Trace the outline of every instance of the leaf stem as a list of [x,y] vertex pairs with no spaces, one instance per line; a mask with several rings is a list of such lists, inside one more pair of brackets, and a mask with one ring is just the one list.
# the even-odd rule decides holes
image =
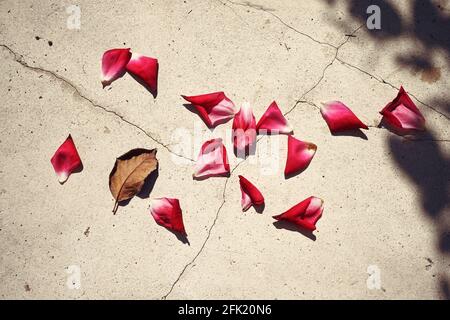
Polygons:
[[114,207],[112,211],[114,215],[115,215],[118,209],[119,204],[117,200],[116,201]]

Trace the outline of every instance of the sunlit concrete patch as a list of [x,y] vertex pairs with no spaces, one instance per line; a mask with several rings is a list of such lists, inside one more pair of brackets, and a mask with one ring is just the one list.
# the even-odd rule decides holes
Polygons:
[[[199,183],[192,180],[192,167],[188,165],[177,165],[172,162],[170,153],[134,127],[111,114],[106,114],[75,94],[64,83],[50,75],[31,70],[9,58],[9,53],[3,50],[2,55],[5,62],[1,68],[7,80],[1,87],[5,100],[2,116],[6,120],[2,130],[1,149],[3,154],[1,176],[3,192],[0,199],[2,209],[1,245],[2,256],[2,297],[46,298],[159,298],[170,286],[182,268],[201,247],[220,203],[222,180],[213,180]],[[111,214],[114,203],[108,187],[108,176],[117,157],[135,147],[158,148],[159,174],[150,197],[172,196],[180,198],[190,245],[181,243],[175,235],[156,224],[148,211],[149,199],[133,198],[126,207],[120,207],[116,215]],[[68,134],[72,134],[84,166],[83,172],[73,174],[63,187],[59,184],[50,163],[50,157]],[[65,271],[71,265],[80,266],[81,288],[71,289],[65,285],[70,274]],[[32,290],[23,290],[26,283]],[[206,185],[209,191],[203,192]]]
[[[0,295],[6,298],[287,298],[443,298],[448,261],[445,256],[448,208],[448,161],[450,154],[448,140],[448,120],[442,113],[447,104],[448,69],[442,49],[432,53],[433,68],[418,71],[400,63],[399,55],[413,50],[415,43],[409,34],[378,40],[370,35],[341,1],[195,1],[93,3],[89,1],[79,1],[80,25],[75,27],[70,2],[31,5],[25,2],[2,1],[0,9],[2,73],[5,80],[0,85],[5,107],[0,109],[2,120],[0,187],[1,240]],[[307,171],[286,180],[283,174],[287,150],[286,135],[261,137],[255,156],[239,162],[231,151],[231,121],[212,130],[183,105],[181,94],[193,95],[222,90],[239,106],[250,102],[257,121],[272,101],[276,100],[298,139],[314,142],[319,148]],[[150,197],[179,197],[190,245],[182,243],[176,236],[154,222],[148,211],[149,199],[134,198],[115,215],[111,213],[114,203],[108,188],[108,176],[116,157],[135,147],[158,148],[159,175]],[[160,59],[159,93],[156,99],[128,74],[114,82],[109,89],[102,89],[100,81],[100,59],[105,49],[129,46],[133,51]],[[399,85],[403,84],[427,119],[432,141],[409,142],[384,129],[376,128],[381,117],[378,112],[396,96]],[[224,139],[232,171],[230,177],[194,181],[191,176],[201,143],[216,136]],[[323,198],[325,209],[314,236],[274,224],[273,215],[280,214],[310,195]],[[370,129],[354,136],[332,136],[317,107],[329,100],[343,100]],[[64,186],[60,186],[50,164],[50,156],[71,132],[84,165],[83,171],[72,175]],[[266,198],[266,207],[261,215],[252,208],[242,213],[238,177],[240,173],[257,186]],[[409,10],[405,1],[396,10]]]

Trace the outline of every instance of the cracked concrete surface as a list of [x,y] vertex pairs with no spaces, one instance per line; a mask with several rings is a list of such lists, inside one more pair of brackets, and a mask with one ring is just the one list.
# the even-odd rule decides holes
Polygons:
[[[449,68],[443,53],[436,53],[442,76],[431,84],[396,64],[395,54],[415,46],[410,37],[375,45],[367,29],[339,7],[330,7],[323,1],[184,1],[81,2],[81,30],[70,30],[66,26],[68,2],[1,1],[0,6],[0,54],[3,59],[0,87],[3,96],[0,180],[1,298],[144,298],[149,299],[236,298],[298,299],[313,298],[427,298],[447,298],[442,288],[450,278],[448,253],[442,249],[441,236],[450,230],[448,193],[449,111],[440,105],[450,99],[447,94]],[[184,106],[180,94],[196,94],[223,90],[235,103],[250,102],[258,119],[272,100],[276,100],[295,131],[296,137],[318,144],[318,151],[308,171],[286,181],[282,175],[286,150],[286,136],[261,137],[257,145],[276,144],[278,156],[270,161],[279,168],[270,175],[262,170],[264,158],[236,159],[228,147],[232,170],[231,177],[192,181],[192,166],[199,148],[188,136],[183,150],[173,135],[178,129],[207,138],[226,135],[231,122],[210,131]],[[179,197],[190,245],[181,243],[172,233],[156,225],[147,211],[148,199],[134,199],[112,216],[113,201],[106,182],[116,157],[135,147],[158,148],[159,176],[150,197]],[[125,47],[160,59],[159,92],[156,100],[127,74],[103,91],[99,79],[101,54],[112,47]],[[407,141],[378,126],[380,109],[393,98],[402,83],[426,117],[430,134],[421,141]],[[291,230],[275,228],[272,217],[312,194],[325,199],[325,211],[314,240]],[[331,136],[316,107],[327,100],[343,100],[370,126],[364,137]],[[60,187],[48,159],[70,132],[73,136],[84,165],[83,172],[72,175],[66,184]],[[267,200],[263,214],[240,211],[239,173],[258,185]],[[381,289],[367,289],[368,267],[376,265],[381,271]],[[69,289],[67,267],[80,266],[80,288]],[[428,193],[440,195],[440,211],[430,217]],[[418,173],[410,171],[404,160],[422,164]]]

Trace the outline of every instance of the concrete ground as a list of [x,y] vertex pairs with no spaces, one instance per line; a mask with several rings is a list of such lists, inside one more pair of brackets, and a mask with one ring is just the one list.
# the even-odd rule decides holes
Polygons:
[[[450,1],[321,1],[269,0],[71,1],[4,1],[0,1],[1,113],[0,160],[0,294],[2,298],[137,299],[318,299],[441,299],[450,298],[450,135],[449,128],[450,106],[450,42],[448,38]],[[307,171],[286,181],[283,176],[287,137],[263,137],[257,146],[275,145],[273,159],[255,156],[241,162],[228,150],[233,172],[229,178],[213,178],[203,181],[192,181],[193,162],[200,144],[209,137],[227,136],[231,122],[208,131],[197,115],[185,108],[179,94],[192,95],[222,90],[238,105],[250,101],[257,119],[275,99],[295,130],[295,137],[318,144],[318,152]],[[134,198],[114,216],[111,212],[114,202],[108,187],[108,176],[117,157],[135,147],[158,148],[159,175],[150,197],[179,197],[190,244],[179,241],[176,236],[156,224],[148,212],[149,199]],[[159,93],[156,99],[127,74],[104,90],[100,83],[100,58],[106,49],[122,47],[160,59]],[[381,109],[394,98],[402,84],[426,117],[429,133],[417,141],[408,141],[378,126]],[[325,199],[325,210],[314,239],[296,231],[276,228],[271,218],[311,195]],[[371,128],[361,136],[332,136],[315,105],[331,100],[343,100]],[[59,184],[50,162],[50,157],[70,132],[84,164],[84,171],[72,175],[64,186]],[[241,173],[258,186],[267,200],[262,215],[253,210],[241,213],[238,177]],[[382,13],[381,31],[368,30],[365,23],[367,5],[378,2]],[[80,7],[81,24],[77,27],[72,4]]]

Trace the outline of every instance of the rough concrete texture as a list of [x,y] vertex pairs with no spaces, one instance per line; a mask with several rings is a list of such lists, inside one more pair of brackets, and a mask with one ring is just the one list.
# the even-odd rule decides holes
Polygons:
[[[450,4],[446,1],[371,1],[380,4],[383,16],[381,31],[369,31],[356,10],[370,1],[284,1],[254,0],[250,2],[221,0],[147,1],[6,1],[0,2],[1,109],[0,168],[0,293],[2,298],[148,299],[235,298],[300,299],[317,298],[381,299],[450,298],[449,118],[450,114],[449,71],[450,42],[442,32],[448,24]],[[226,135],[231,121],[210,133],[196,115],[185,108],[179,94],[198,94],[222,90],[236,103],[250,102],[258,119],[272,100],[276,100],[294,129],[296,137],[318,144],[318,152],[307,171],[286,181],[283,176],[287,137],[262,137],[258,144],[263,146],[271,140],[278,148],[278,170],[270,175],[262,169],[264,158],[236,160],[230,148],[231,177],[192,181],[193,161],[175,156],[182,151],[186,158],[196,159],[198,150],[194,139]],[[182,243],[171,233],[156,224],[148,212],[149,199],[134,198],[114,216],[111,212],[114,202],[108,187],[108,176],[116,157],[135,147],[158,148],[159,176],[150,197],[179,197],[190,245]],[[99,79],[101,56],[106,49],[124,47],[160,59],[159,93],[156,99],[127,74],[103,91]],[[420,141],[408,141],[378,126],[380,118],[378,111],[394,98],[403,83],[428,121],[429,134]],[[282,212],[312,194],[325,200],[325,210],[314,239],[295,231],[275,228],[271,216]],[[371,125],[365,136],[332,136],[316,107],[327,100],[343,100],[364,121]],[[71,132],[85,167],[82,172],[72,175],[64,186],[60,186],[50,164],[51,155]],[[267,200],[264,213],[241,212],[238,174],[243,174],[260,188]],[[66,8],[75,3],[81,7],[81,29],[68,29]],[[368,268],[379,268],[381,288],[367,288]],[[80,266],[80,288],[67,286],[73,274],[69,266]],[[185,132],[186,150],[182,150],[174,132]],[[439,27],[441,38],[431,35],[432,27]],[[431,4],[439,18],[427,16]],[[423,13],[421,23],[416,23],[418,11]]]

